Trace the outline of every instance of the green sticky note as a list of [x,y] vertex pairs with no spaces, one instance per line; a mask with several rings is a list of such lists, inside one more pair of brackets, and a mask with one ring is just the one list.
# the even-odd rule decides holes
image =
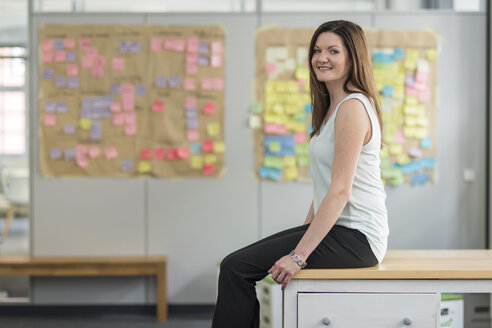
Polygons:
[[251,113],[253,113],[258,114],[262,112],[262,103],[258,102],[255,102],[251,104],[250,109]]
[[268,147],[270,152],[275,153],[280,152],[281,148],[281,146],[280,142],[276,141],[273,141],[269,143]]
[[301,167],[310,165],[309,164],[309,157],[305,155],[302,155],[298,157],[298,165]]
[[295,147],[295,154],[299,156],[300,155],[308,155],[309,151],[308,150],[308,144],[296,144]]
[[266,156],[264,158],[264,166],[271,168],[273,168],[282,169],[284,166],[283,158],[282,157]]

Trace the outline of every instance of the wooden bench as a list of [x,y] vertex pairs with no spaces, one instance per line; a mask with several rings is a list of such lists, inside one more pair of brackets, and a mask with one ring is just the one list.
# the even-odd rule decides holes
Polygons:
[[27,276],[38,277],[47,276],[51,277],[56,276],[147,276],[152,275],[156,277],[156,285],[157,289],[156,296],[156,305],[157,319],[160,323],[166,321],[167,317],[166,278],[166,257],[162,256],[106,257],[20,257],[0,256],[0,275],[5,276]]
[[381,264],[372,268],[350,269],[303,269],[291,280],[283,294],[283,320],[284,328],[300,327],[304,328],[317,327],[324,325],[328,327],[364,327],[368,328],[405,327],[440,327],[440,293],[492,293],[492,250],[390,250]]

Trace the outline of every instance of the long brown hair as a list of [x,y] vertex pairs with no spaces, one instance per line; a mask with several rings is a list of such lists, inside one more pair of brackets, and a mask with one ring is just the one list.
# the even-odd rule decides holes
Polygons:
[[[381,131],[383,126],[382,121],[381,108],[375,82],[372,64],[365,36],[361,27],[351,22],[343,20],[336,20],[327,22],[319,26],[312,37],[309,49],[310,87],[311,100],[313,109],[312,120],[313,131],[310,135],[311,138],[319,133],[324,119],[330,106],[330,100],[329,93],[324,83],[318,80],[313,69],[311,61],[315,45],[319,35],[325,32],[332,32],[340,36],[348,53],[350,66],[347,78],[344,83],[343,88],[346,93],[360,92],[369,98],[373,100]],[[356,90],[349,89],[349,85],[356,88]]]

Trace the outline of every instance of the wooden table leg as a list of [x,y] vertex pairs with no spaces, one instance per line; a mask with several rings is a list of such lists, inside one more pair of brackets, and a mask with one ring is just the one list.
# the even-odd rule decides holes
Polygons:
[[158,271],[156,277],[157,292],[156,296],[157,298],[156,302],[157,312],[157,322],[164,322],[167,320],[168,310],[167,302],[166,283],[166,263],[158,264]]

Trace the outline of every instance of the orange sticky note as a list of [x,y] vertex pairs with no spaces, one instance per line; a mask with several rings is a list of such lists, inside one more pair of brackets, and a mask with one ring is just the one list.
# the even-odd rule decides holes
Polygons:
[[202,142],[202,152],[212,152],[213,150],[213,141],[209,140],[207,140]]
[[142,149],[140,153],[140,159],[149,160],[152,158],[152,154],[151,149]]
[[112,68],[115,70],[124,70],[125,59],[123,58],[113,58],[112,63]]
[[78,76],[78,65],[76,64],[67,64],[66,71],[67,69],[67,75],[70,76]]
[[164,159],[165,157],[165,151],[163,147],[156,147],[158,148],[154,148],[154,158],[157,159]]
[[53,114],[45,114],[43,119],[44,125],[49,126],[55,126],[56,124],[56,116]]
[[211,102],[206,102],[204,105],[203,112],[206,114],[214,114],[215,112],[215,107],[216,109],[215,103]]
[[152,110],[156,112],[163,112],[164,110],[165,105],[163,101],[157,100],[155,100],[152,107]]

